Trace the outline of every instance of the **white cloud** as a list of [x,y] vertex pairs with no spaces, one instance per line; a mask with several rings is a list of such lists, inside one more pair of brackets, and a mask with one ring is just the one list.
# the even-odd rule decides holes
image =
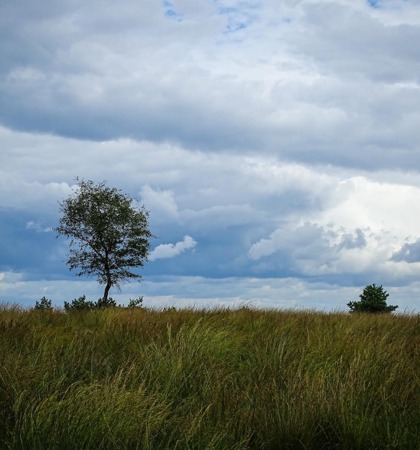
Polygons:
[[175,198],[174,191],[154,189],[150,185],[145,185],[141,190],[140,194],[142,201],[147,209],[150,210],[156,220],[161,221],[171,220],[178,221],[179,217],[178,207]]
[[53,230],[53,228],[51,227],[47,227],[43,226],[40,222],[32,221],[28,221],[26,225],[26,229],[35,231],[36,232],[46,233],[47,232],[52,232]]
[[[60,183],[53,182],[47,183],[43,183],[36,181],[30,181],[14,178],[10,172],[0,179],[0,207],[26,210],[31,209],[41,211],[51,212],[58,209],[58,201],[68,196],[71,192],[71,186],[64,182]],[[2,171],[0,168],[0,175],[2,175]]]
[[335,186],[331,183],[329,195],[324,195],[324,201],[320,202],[321,208],[308,210],[306,214],[302,211],[297,217],[291,216],[267,236],[255,241],[248,250],[248,257],[255,262],[255,271],[267,270],[268,265],[281,271],[287,270],[307,276],[320,276],[342,274],[364,274],[395,281],[399,279],[414,280],[417,275],[420,266],[413,257],[407,255],[416,249],[415,245],[405,243],[412,236],[418,237],[418,217],[420,217],[420,189],[416,186],[407,186],[373,181],[361,176],[350,179],[336,180]]
[[352,228],[367,227],[371,229],[376,233],[386,230],[396,234],[400,239],[419,234],[420,200],[420,187],[371,180],[365,176],[358,176],[340,181],[336,186],[334,194],[336,203],[321,213],[313,215],[321,224],[333,223]]
[[177,256],[187,250],[192,249],[196,247],[197,243],[191,236],[185,235],[183,240],[174,244],[162,244],[157,246],[150,254],[149,260],[153,261],[159,259],[163,259],[172,258]]

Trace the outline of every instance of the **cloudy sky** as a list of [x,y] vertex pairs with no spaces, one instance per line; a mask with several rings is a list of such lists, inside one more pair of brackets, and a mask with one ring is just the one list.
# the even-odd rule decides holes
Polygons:
[[256,307],[305,308],[324,310],[346,309],[346,302],[357,299],[365,284],[382,284],[400,311],[420,311],[420,45],[420,2],[413,0],[93,0],[1,0],[0,15],[0,300],[32,305],[44,295],[58,305],[84,294],[95,300],[103,293],[96,280],[79,278],[64,265],[69,245],[52,231],[59,219],[58,203],[72,192],[76,177],[107,182],[133,197],[150,211],[150,226],[154,236],[150,260],[142,271],[143,283],[132,283],[110,293],[121,302],[143,294],[146,306],[209,306],[250,304]]

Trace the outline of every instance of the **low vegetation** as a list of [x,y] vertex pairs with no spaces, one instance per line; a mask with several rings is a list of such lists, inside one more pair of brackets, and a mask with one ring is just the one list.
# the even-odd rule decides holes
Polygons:
[[322,313],[287,311],[265,311],[242,308],[235,310],[153,310],[141,307],[54,310],[44,300],[42,308],[27,310],[12,305],[0,307],[0,449],[7,449],[280,449],[418,449],[420,430],[419,404],[420,320],[418,315]]

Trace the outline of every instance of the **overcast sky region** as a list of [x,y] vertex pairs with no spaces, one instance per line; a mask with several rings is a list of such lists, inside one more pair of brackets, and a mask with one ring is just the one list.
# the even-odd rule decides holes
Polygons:
[[0,302],[16,302],[30,307],[44,295],[58,305],[84,294],[94,301],[103,293],[95,279],[78,278],[65,264],[69,244],[54,233],[59,217],[58,202],[72,193],[76,177],[102,182],[122,190],[150,212],[150,225],[153,235],[150,258],[141,272],[143,279],[110,292],[121,303],[143,294],[146,307],[185,306],[206,307],[250,305],[263,308],[290,308],[347,311],[346,302],[357,299],[365,285],[377,283],[390,292],[389,303],[400,305],[397,311],[420,312],[420,4],[419,0],[90,0],[1,0],[0,7]]

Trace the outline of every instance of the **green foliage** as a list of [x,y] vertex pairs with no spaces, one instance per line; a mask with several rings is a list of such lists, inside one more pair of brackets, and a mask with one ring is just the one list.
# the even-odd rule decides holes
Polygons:
[[78,275],[95,276],[100,284],[105,284],[103,302],[107,302],[110,288],[130,279],[141,279],[140,275],[132,271],[133,268],[143,267],[144,263],[147,259],[150,246],[149,240],[152,236],[148,226],[148,213],[144,207],[138,209],[133,206],[133,199],[116,189],[108,187],[105,181],[96,184],[92,181],[79,181],[75,193],[60,204],[61,219],[55,232],[70,239],[70,255],[67,261],[69,268],[78,270]]
[[138,308],[142,307],[143,300],[143,296],[140,296],[140,297],[132,299],[130,299],[128,304],[127,307],[128,308]]
[[86,300],[86,296],[84,295],[76,299],[72,299],[71,303],[65,301],[64,304],[64,309],[67,311],[71,311],[71,310],[75,311],[86,310],[90,310],[96,308],[96,303],[91,301]]
[[64,307],[65,311],[78,311],[98,309],[101,308],[116,307],[117,305],[114,299],[111,297],[109,297],[106,302],[102,297],[95,302],[87,300],[85,295],[73,300],[71,303],[64,301]]
[[351,301],[346,305],[350,308],[351,312],[381,313],[388,313],[392,312],[398,308],[399,306],[387,305],[387,299],[390,295],[384,290],[382,285],[378,286],[373,284],[365,287],[360,297],[360,301]]
[[36,310],[40,310],[44,311],[47,310],[51,310],[53,309],[52,305],[52,301],[43,296],[40,300],[41,301],[36,301],[34,309]]
[[126,307],[122,305],[117,305],[116,301],[111,297],[109,297],[106,302],[102,297],[95,302],[87,300],[85,295],[80,297],[71,301],[70,303],[65,301],[64,306],[65,311],[69,312],[76,311],[91,310],[105,308],[138,308],[142,307],[143,298],[142,296],[134,299],[130,299],[128,304]]
[[94,306],[97,308],[109,308],[107,307],[113,308],[118,306],[115,300],[111,297],[110,297],[106,300],[103,298],[98,299]]
[[145,308],[104,308],[72,314],[57,311],[48,316],[23,310],[0,308],[0,448],[17,450],[36,449],[185,449],[305,449],[309,450],[346,449],[394,449],[417,450],[420,431],[418,372],[420,360],[420,316],[319,313],[288,311],[261,311],[244,308],[236,310],[205,310],[183,309],[158,311]]

